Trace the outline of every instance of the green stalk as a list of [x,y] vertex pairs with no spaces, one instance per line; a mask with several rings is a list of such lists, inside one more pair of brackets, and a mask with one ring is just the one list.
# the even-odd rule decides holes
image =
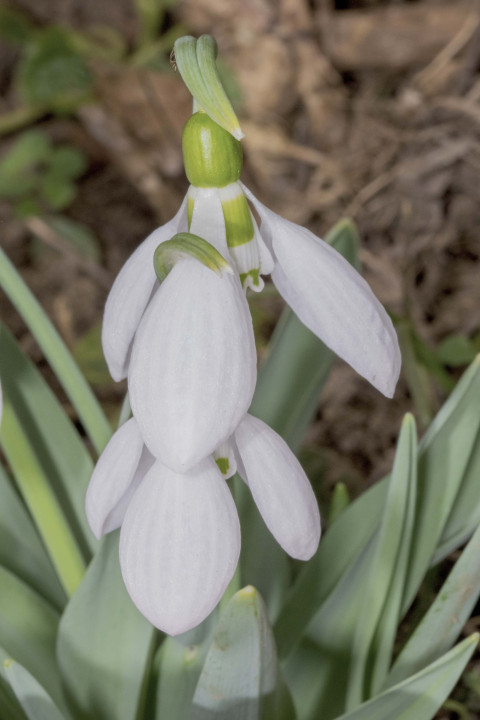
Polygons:
[[60,581],[66,593],[70,597],[78,586],[85,572],[85,565],[83,557],[59,504],[21,426],[10,402],[5,398],[3,410],[0,438],[3,450],[15,476],[19,489],[39,531]]
[[20,314],[36,340],[77,412],[80,419],[97,452],[102,452],[112,433],[111,427],[93,393],[58,333],[38,302],[24,282],[4,252],[0,248],[0,285]]

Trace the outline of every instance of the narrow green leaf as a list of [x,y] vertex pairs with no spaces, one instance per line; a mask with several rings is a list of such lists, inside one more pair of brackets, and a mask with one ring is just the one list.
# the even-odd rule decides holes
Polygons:
[[86,556],[97,547],[98,543],[91,532],[86,519],[84,510],[86,489],[93,470],[93,461],[77,431],[52,391],[34,365],[20,349],[9,331],[0,322],[0,376],[9,396],[23,430],[67,518],[70,527]]
[[218,619],[218,612],[214,611],[195,629],[176,637],[166,637],[157,654],[156,663],[159,669],[158,685],[156,691],[156,699],[155,720],[185,720],[189,715],[196,686],[202,670]]
[[405,577],[411,545],[412,530],[415,507],[417,472],[417,449],[415,420],[407,413],[403,422],[379,531],[375,550],[362,593],[359,598],[360,606],[352,644],[352,660],[348,674],[347,707],[353,708],[369,697],[376,694],[383,681],[389,666],[398,623],[404,588]]
[[[260,369],[255,394],[250,411],[282,435],[294,452],[298,451],[309,424],[316,411],[318,400],[333,363],[334,355],[323,343],[310,332],[290,310],[286,309],[273,335],[268,355]],[[268,531],[244,483],[235,481],[235,496],[243,529],[241,558],[240,562],[242,581],[251,583],[258,589],[266,603],[271,618],[276,618],[290,581],[290,567],[287,557]],[[358,237],[354,224],[347,220],[342,220],[328,233],[326,240],[349,260],[353,265],[357,264]],[[289,614],[284,620],[288,625],[292,618]],[[304,596],[300,602],[309,602]]]
[[[465,490],[463,484],[472,454],[477,451],[476,440],[480,422],[478,407],[480,403],[480,363],[478,358],[464,374],[450,397],[436,417],[419,446],[418,489],[415,531],[412,542],[418,550],[412,555],[402,606],[402,615],[408,608],[440,543],[443,532],[449,530],[448,518],[453,508],[461,501],[462,493],[471,490],[476,476],[470,475],[470,483]],[[326,533],[315,556],[302,570],[288,596],[275,625],[275,632],[280,657],[286,657],[298,641],[302,633],[338,583],[349,566],[355,563],[379,525],[387,487],[386,478],[366,492],[347,508]],[[470,534],[476,528],[472,523],[480,511],[480,498],[477,492],[470,495]],[[457,533],[456,538],[462,540],[461,536]]]
[[341,716],[337,720],[384,720],[388,718],[394,720],[431,720],[454,687],[477,646],[479,638],[478,634],[474,634],[459,644],[448,653],[422,671],[353,711]]
[[214,634],[194,696],[189,720],[275,720],[295,720],[293,707],[280,677],[273,636],[264,604],[256,590],[249,586],[236,593],[223,612]]
[[84,574],[85,566],[81,551],[71,531],[66,518],[52,490],[48,478],[43,471],[16,414],[9,397],[7,386],[5,394],[0,436],[1,445],[14,474],[18,486],[34,520],[40,535],[44,542],[60,581],[65,591],[69,596],[75,590]]
[[55,657],[55,644],[59,615],[50,604],[38,595],[34,591],[8,571],[0,566],[0,644],[11,657],[21,664],[39,681],[59,707],[63,708],[63,697],[60,685],[60,679]]
[[[376,551],[379,532],[377,531],[362,550],[360,555],[342,576],[340,581],[322,605],[315,618],[315,622],[309,626],[307,635],[289,656],[284,667],[285,676],[292,693],[301,720],[316,720],[319,716],[324,720],[331,720],[344,711],[346,694],[350,677],[352,659],[352,644],[358,622],[359,611],[366,588],[369,574]],[[341,523],[339,518],[333,527]]]
[[480,526],[455,564],[433,603],[399,655],[387,679],[388,687],[400,682],[435,660],[451,647],[461,632],[473,609],[480,595]]
[[53,701],[36,679],[20,664],[11,659],[6,659],[3,663],[4,674],[13,690],[29,720],[65,720],[65,716],[60,712]]
[[95,448],[99,453],[103,450],[111,435],[111,428],[100,406],[90,388],[85,381],[68,350],[45,313],[5,254],[0,248],[0,285],[17,309],[40,346],[77,412]]
[[477,358],[467,370],[447,402],[437,415],[425,435],[420,446],[418,473],[418,497],[412,544],[416,550],[411,555],[402,609],[404,613],[413,600],[437,547],[462,484],[480,427],[480,414],[478,410],[480,403],[480,358]]
[[68,698],[74,708],[76,719],[115,720],[133,720],[141,716],[146,681],[152,657],[155,630],[134,606],[127,593],[121,575],[118,558],[118,532],[108,534],[101,542],[99,551],[93,559],[81,584],[67,606],[60,623],[57,650],[59,666]]
[[2,465],[0,468],[0,564],[30,586],[46,599],[59,609],[63,607],[66,597],[39,537],[19,497],[12,487]]
[[25,714],[5,675],[5,672],[3,666],[4,661],[10,659],[9,655],[4,649],[0,647],[0,717],[4,720],[29,720]]
[[462,482],[432,561],[432,566],[449,555],[456,549],[462,546],[480,524],[480,507],[478,491],[478,478],[480,474],[480,428],[473,445],[463,477]]
[[332,498],[330,503],[328,519],[328,525],[330,526],[335,520],[350,504],[350,498],[348,489],[343,482],[337,482],[333,491]]

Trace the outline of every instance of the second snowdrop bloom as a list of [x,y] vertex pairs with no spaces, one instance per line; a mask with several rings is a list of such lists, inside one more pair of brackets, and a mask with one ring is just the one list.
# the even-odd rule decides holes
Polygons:
[[122,573],[128,592],[139,609],[155,626],[172,635],[184,632],[200,623],[215,607],[233,576],[240,552],[240,529],[236,509],[225,478],[238,471],[247,484],[268,528],[282,548],[294,558],[308,560],[316,551],[320,536],[320,518],[314,493],[300,464],[283,440],[262,421],[246,414],[229,440],[223,443],[212,456],[205,458],[189,471],[178,473],[155,460],[145,447],[136,419],[132,417],[114,434],[97,463],[87,492],[86,513],[92,530],[97,537],[120,527],[120,561]]
[[[218,274],[194,257],[181,257],[163,281],[150,303],[141,321],[134,340],[128,377],[130,403],[145,443],[152,454],[177,472],[187,471],[212,452],[231,435],[250,405],[256,381],[256,355],[252,324],[247,302],[238,278],[217,253],[221,263]],[[197,246],[203,247],[201,238],[196,237]],[[161,252],[171,244],[167,243],[158,248]],[[174,255],[179,251],[173,248]]]

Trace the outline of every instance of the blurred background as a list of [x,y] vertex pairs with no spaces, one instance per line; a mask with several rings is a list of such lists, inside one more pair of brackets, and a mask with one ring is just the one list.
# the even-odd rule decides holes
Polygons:
[[[222,75],[246,134],[244,181],[269,207],[323,236],[341,217],[352,217],[360,231],[362,271],[395,320],[403,350],[403,374],[393,402],[386,400],[342,362],[336,362],[301,457],[323,501],[337,481],[343,480],[353,495],[389,471],[401,418],[410,409],[424,430],[466,366],[480,349],[480,286],[477,262],[480,252],[480,16],[477,2],[463,0],[179,0],[14,0],[0,8],[0,241],[61,332],[113,419],[126,388],[110,382],[99,344],[101,318],[108,289],[124,261],[147,234],[174,214],[187,188],[181,157],[181,130],[191,111],[191,97],[168,60],[174,40],[180,35],[210,33],[217,38]],[[270,283],[263,294],[250,296],[261,355],[284,304]],[[1,296],[0,313],[32,357],[49,374],[40,352],[6,299]]]

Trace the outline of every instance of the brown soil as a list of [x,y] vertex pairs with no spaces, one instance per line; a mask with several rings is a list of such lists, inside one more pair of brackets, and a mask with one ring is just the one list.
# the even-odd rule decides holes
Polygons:
[[[408,318],[420,338],[433,350],[450,334],[474,335],[480,329],[480,284],[478,277],[480,210],[480,17],[478,3],[467,0],[384,0],[182,0],[167,13],[166,25],[181,23],[191,34],[212,33],[218,41],[220,57],[236,79],[241,95],[240,113],[245,134],[245,181],[267,206],[323,235],[340,217],[351,216],[358,225],[362,242],[361,258],[365,275],[382,302],[396,315]],[[160,73],[91,61],[96,80],[96,102],[69,118],[44,117],[38,124],[56,141],[77,144],[88,154],[91,166],[80,182],[79,195],[66,214],[90,226],[101,243],[102,260],[100,272],[54,243],[54,247],[35,244],[31,224],[15,219],[7,203],[0,204],[3,244],[71,347],[100,320],[108,286],[126,258],[144,236],[174,213],[187,187],[181,160],[181,129],[190,112],[190,97],[175,72]],[[309,448],[322,448],[322,470],[328,486],[343,478],[354,492],[383,475],[390,467],[403,412],[418,412],[404,375],[392,402],[385,399],[339,360],[331,375],[307,440]],[[85,31],[100,23],[112,26],[131,44],[137,28],[131,0],[17,0],[12,4],[41,25],[56,22]],[[4,45],[0,51],[0,83],[5,111],[19,103],[11,79],[19,53]],[[0,313],[31,355],[42,365],[41,355],[6,300],[1,297]],[[267,337],[283,303],[270,295],[254,301]],[[118,403],[124,388],[105,383],[97,390],[108,407]],[[430,378],[428,382],[430,411],[437,410],[446,392]],[[8,148],[14,134],[0,140],[0,150]]]

